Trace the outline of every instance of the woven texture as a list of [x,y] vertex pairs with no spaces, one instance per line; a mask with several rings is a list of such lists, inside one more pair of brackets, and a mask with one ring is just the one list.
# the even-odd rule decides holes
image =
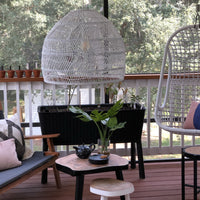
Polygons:
[[[189,111],[190,107],[192,101],[200,101],[200,29],[193,26],[191,26],[183,27],[175,32],[169,39],[167,43],[163,60],[159,85],[156,105],[155,114],[156,121],[160,127],[168,131],[179,133],[195,135],[200,135],[200,130],[193,129],[183,129],[184,122],[186,118]],[[166,88],[163,84],[163,74],[168,71],[168,78]],[[163,97],[164,91],[165,93],[165,97]]]
[[90,83],[100,83],[117,82],[124,79],[125,67],[125,50],[123,41],[120,35],[110,21],[102,15],[95,11],[89,10],[77,10],[70,12],[54,25],[54,26],[47,35],[44,41],[42,53],[42,71],[45,82],[54,84],[77,85],[84,85]]

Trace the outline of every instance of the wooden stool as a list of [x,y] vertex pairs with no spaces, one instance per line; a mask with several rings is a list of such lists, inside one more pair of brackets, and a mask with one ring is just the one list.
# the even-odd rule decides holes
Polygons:
[[93,180],[90,186],[90,192],[94,193],[95,194],[101,195],[101,200],[107,200],[109,196],[110,197],[122,196],[125,195],[125,199],[128,200],[130,200],[130,193],[134,192],[134,187],[132,183],[123,181],[122,180],[107,178],[99,178],[101,179],[97,179]]

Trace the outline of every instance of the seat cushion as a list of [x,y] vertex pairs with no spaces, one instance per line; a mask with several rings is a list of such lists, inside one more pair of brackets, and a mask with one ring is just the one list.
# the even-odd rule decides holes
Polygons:
[[48,162],[53,156],[51,155],[46,156],[42,153],[44,152],[34,152],[33,156],[30,158],[22,161],[22,165],[18,167],[10,169],[5,170],[0,172],[0,188],[2,188],[23,176],[24,175],[37,168]]

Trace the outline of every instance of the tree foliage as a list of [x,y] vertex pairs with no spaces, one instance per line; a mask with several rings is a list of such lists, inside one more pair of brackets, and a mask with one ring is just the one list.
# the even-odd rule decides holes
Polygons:
[[[109,0],[109,18],[114,24],[117,29],[118,29],[124,40],[126,48],[126,73],[144,73],[159,72],[164,48],[165,44],[171,33],[172,33],[178,28],[185,25],[194,23],[197,0],[192,1],[192,0],[144,0]],[[42,47],[45,36],[57,21],[73,9],[77,9],[82,7],[82,0],[10,0],[0,0],[0,65],[17,67],[18,65],[24,66],[28,63],[30,63],[32,67],[35,62],[40,63]],[[103,0],[92,0],[90,5],[91,9],[95,9],[100,12],[102,12]]]
[[165,0],[147,0],[139,1],[135,0],[127,1],[121,0],[111,1],[114,8],[111,12],[111,17],[115,25],[119,29],[121,34],[124,39],[125,43],[127,56],[126,59],[126,73],[144,73],[159,72],[162,60],[162,57],[165,44],[170,35],[178,28],[185,25],[192,24],[193,22],[196,6],[195,2],[190,1],[190,3],[181,1]]

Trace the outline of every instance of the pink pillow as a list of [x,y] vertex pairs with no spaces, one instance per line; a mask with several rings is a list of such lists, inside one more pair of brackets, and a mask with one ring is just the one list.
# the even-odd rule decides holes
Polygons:
[[21,166],[21,161],[19,161],[17,155],[16,151],[15,140],[13,138],[0,142],[0,170],[3,170],[19,166],[20,164]]
[[200,102],[196,102],[194,100],[191,104],[190,109],[185,122],[184,121],[184,125],[183,128],[188,129],[200,129]]

